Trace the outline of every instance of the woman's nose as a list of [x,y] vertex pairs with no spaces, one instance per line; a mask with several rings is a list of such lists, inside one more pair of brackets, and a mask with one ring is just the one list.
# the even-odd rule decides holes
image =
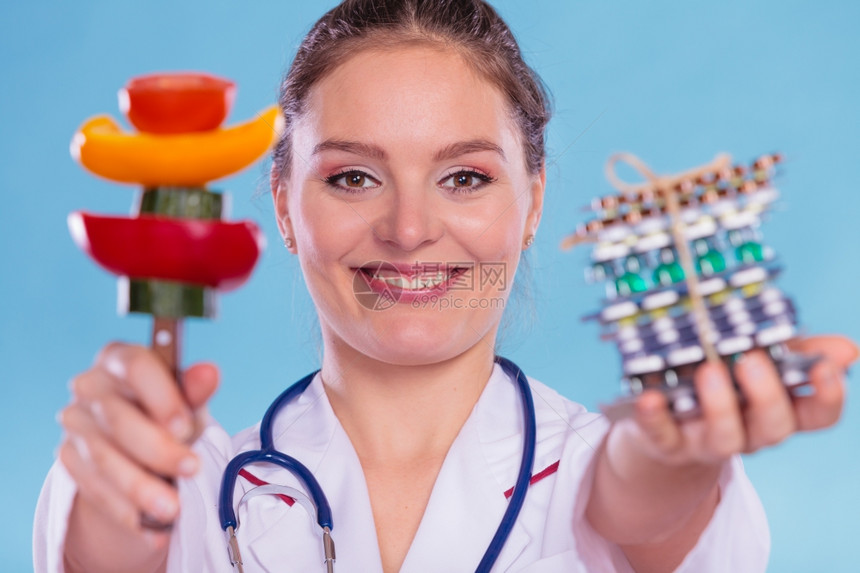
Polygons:
[[433,191],[417,188],[402,191],[398,190],[391,194],[385,208],[385,212],[378,222],[376,234],[379,239],[403,251],[409,252],[414,251],[424,245],[434,242],[440,238],[443,232],[443,225],[438,212],[438,207],[433,204]]

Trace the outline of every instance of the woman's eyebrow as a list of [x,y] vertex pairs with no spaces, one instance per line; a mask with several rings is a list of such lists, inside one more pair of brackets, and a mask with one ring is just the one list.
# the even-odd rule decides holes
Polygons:
[[453,159],[466,154],[484,151],[490,151],[498,154],[503,161],[507,161],[505,154],[501,147],[490,141],[482,139],[471,140],[453,143],[443,148],[437,152],[434,158],[435,161],[441,161]]
[[[352,141],[329,139],[315,145],[312,154],[315,155],[325,151],[341,151],[380,160],[387,160],[387,153],[382,148],[375,145]],[[466,154],[484,151],[490,151],[499,155],[503,161],[507,161],[505,154],[501,147],[490,141],[482,139],[471,140],[452,143],[439,150],[434,157],[434,161],[441,161],[453,159]]]
[[350,141],[330,139],[317,144],[313,149],[312,156],[330,150],[347,152],[357,155],[369,157],[374,159],[383,160],[387,159],[387,154],[383,149],[377,146],[358,142]]

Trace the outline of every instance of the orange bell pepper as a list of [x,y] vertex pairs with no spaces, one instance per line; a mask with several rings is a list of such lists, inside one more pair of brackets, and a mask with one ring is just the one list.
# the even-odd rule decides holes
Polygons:
[[277,138],[282,119],[276,106],[272,106],[245,123],[204,132],[162,135],[124,131],[111,116],[101,115],[87,120],[73,136],[70,148],[73,158],[92,173],[116,182],[140,184],[146,187],[174,185],[179,186],[202,186],[206,183],[234,173],[250,165],[265,153]]

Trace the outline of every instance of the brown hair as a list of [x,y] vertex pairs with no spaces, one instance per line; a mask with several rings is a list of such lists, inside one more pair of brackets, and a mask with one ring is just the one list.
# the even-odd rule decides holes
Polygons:
[[407,43],[429,43],[438,44],[458,50],[475,69],[501,90],[509,102],[513,116],[521,131],[527,169],[534,175],[543,167],[545,156],[545,128],[550,116],[548,96],[540,78],[523,60],[519,47],[510,29],[492,7],[482,0],[345,0],[318,20],[300,45],[292,65],[281,83],[279,101],[286,127],[273,152],[273,165],[281,180],[290,173],[292,126],[305,110],[307,95],[315,83],[361,48],[378,48]]

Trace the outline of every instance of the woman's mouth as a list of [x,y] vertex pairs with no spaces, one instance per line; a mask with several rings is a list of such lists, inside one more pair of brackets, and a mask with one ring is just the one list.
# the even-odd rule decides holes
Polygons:
[[469,269],[465,266],[456,266],[443,263],[423,263],[401,264],[386,262],[374,262],[356,269],[363,277],[370,289],[374,291],[397,291],[405,293],[425,294],[429,293],[438,294],[447,290]]
[[418,290],[434,288],[442,284],[451,278],[451,275],[439,271],[435,276],[419,275],[410,278],[403,276],[387,276],[379,274],[370,275],[370,279],[376,281],[382,281],[389,286],[406,290]]

